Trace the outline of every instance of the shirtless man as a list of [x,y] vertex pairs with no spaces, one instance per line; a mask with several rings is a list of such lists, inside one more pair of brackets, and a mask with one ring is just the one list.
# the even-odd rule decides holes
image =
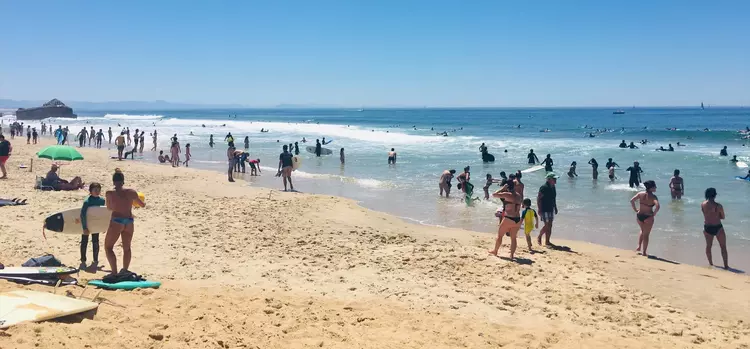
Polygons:
[[451,179],[453,178],[456,171],[455,169],[450,169],[452,170],[445,170],[442,174],[439,181],[440,196],[443,196],[443,192],[445,192],[446,199],[447,197],[448,199],[450,193],[451,185]]
[[701,209],[704,216],[704,228],[703,232],[706,242],[706,248],[705,252],[710,265],[713,266],[712,257],[712,250],[711,252],[714,236],[719,243],[724,266],[724,269],[729,269],[728,262],[728,254],[726,246],[726,235],[720,220],[725,218],[723,206],[715,201],[717,193],[714,188],[708,188],[705,192],[706,201],[701,204]]
[[122,172],[116,171],[112,178],[115,189],[106,192],[106,208],[111,211],[111,220],[107,232],[105,240],[105,253],[111,269],[111,274],[118,274],[117,260],[114,250],[114,246],[120,237],[122,237],[123,259],[123,269],[119,272],[128,271],[131,260],[131,244],[134,231],[134,221],[132,213],[133,202],[140,207],[146,206],[140,199],[135,190],[123,188],[124,182],[124,176]]
[[671,193],[672,199],[681,199],[681,197],[684,193],[684,181],[682,177],[680,177],[680,170],[674,170],[674,175],[671,179],[669,185],[670,190],[671,188]]
[[123,153],[125,146],[125,139],[124,132],[120,132],[122,133],[115,139],[116,147],[117,145],[118,157],[118,161],[122,159]]
[[292,192],[294,189],[292,182],[291,175],[293,168],[293,156],[288,150],[287,144],[283,146],[283,152],[279,155],[278,173],[280,173],[283,179],[284,191],[287,191],[287,181],[289,182],[289,186]]
[[395,148],[391,148],[390,152],[388,154],[388,164],[391,165],[391,164],[395,165],[397,160],[397,153],[395,152]]

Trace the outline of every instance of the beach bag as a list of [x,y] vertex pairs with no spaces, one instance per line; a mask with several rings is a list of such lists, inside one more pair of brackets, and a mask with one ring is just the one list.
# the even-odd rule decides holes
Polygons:
[[64,266],[57,258],[50,254],[36,258],[31,258],[26,262],[21,265],[24,267],[57,267]]

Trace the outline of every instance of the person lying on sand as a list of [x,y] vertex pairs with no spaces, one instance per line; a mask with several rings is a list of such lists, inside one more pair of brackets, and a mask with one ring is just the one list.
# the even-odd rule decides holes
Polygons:
[[47,174],[43,182],[44,185],[53,187],[55,190],[59,190],[68,191],[81,189],[84,187],[84,183],[80,177],[75,177],[70,181],[65,180],[60,178],[57,173],[58,165],[53,164],[50,171]]

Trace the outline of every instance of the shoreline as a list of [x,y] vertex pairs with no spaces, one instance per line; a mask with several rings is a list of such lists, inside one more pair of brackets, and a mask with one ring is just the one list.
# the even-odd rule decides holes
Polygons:
[[[352,200],[334,196],[294,193],[227,182],[224,173],[194,168],[166,171],[146,161],[111,161],[107,153],[83,147],[84,160],[63,166],[61,177],[81,175],[86,183],[96,180],[107,190],[115,166],[124,170],[127,186],[146,193],[146,208],[137,210],[132,271],[165,283],[161,289],[130,292],[101,292],[103,302],[93,319],[19,325],[0,335],[0,346],[23,348],[63,339],[75,347],[111,347],[116,345],[182,347],[241,347],[252,345],[277,348],[327,347],[342,348],[500,347],[642,347],[646,348],[750,346],[750,303],[746,294],[750,281],[746,275],[640,257],[629,251],[584,242],[556,240],[571,250],[540,249],[540,253],[529,254],[523,241],[519,241],[519,264],[485,254],[495,239],[493,234],[413,224],[388,214],[363,208]],[[37,227],[46,214],[81,204],[86,192],[44,192],[31,190],[34,176],[46,173],[50,160],[34,160],[34,172],[21,172],[17,167],[43,146],[16,145],[8,163],[9,179],[0,181],[2,196],[29,198],[28,206],[0,208],[7,218],[0,222],[0,260],[7,265],[15,265],[49,251],[68,265],[77,265],[79,236],[50,233],[45,243]],[[50,291],[43,286],[21,286],[0,280],[0,291],[22,288]],[[93,332],[111,337],[106,346],[88,334]],[[79,281],[104,276],[104,270],[95,274],[82,272]],[[507,240],[499,252],[507,256]]]

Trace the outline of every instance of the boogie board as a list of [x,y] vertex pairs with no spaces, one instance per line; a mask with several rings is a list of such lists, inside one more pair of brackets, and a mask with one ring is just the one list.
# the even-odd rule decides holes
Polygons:
[[36,322],[48,320],[92,310],[98,308],[98,303],[49,293],[26,290],[17,290],[0,294],[0,329],[4,329],[20,323],[32,321]]
[[748,168],[748,164],[744,162],[740,161],[739,161],[735,163],[736,166],[740,168]]
[[4,269],[0,269],[0,277],[34,277],[42,275],[45,276],[61,276],[73,274],[78,272],[78,269],[69,267],[5,267]]
[[124,281],[116,283],[106,283],[101,280],[92,280],[87,283],[89,284],[98,287],[111,290],[117,289],[132,290],[138,288],[157,288],[161,286],[161,282],[151,281]]
[[[321,148],[321,155],[332,155],[333,152],[329,149],[325,148]],[[315,146],[307,146],[306,149],[309,153],[311,153],[315,154]]]
[[736,176],[735,179],[747,181],[750,181],[750,178],[746,178],[738,176]]
[[[79,235],[83,234],[80,217],[81,212],[81,208],[73,208],[68,210],[56,213],[51,215],[45,219],[44,228],[58,233]],[[90,232],[95,232],[105,233],[109,226],[111,216],[111,212],[105,207],[100,207],[89,207],[87,211],[87,223]]]
[[298,169],[302,162],[302,158],[299,156],[294,155],[292,159],[293,163],[293,170],[294,170]]
[[538,171],[544,169],[544,166],[542,165],[536,165],[534,166],[529,168],[521,171],[521,173],[530,173]]

